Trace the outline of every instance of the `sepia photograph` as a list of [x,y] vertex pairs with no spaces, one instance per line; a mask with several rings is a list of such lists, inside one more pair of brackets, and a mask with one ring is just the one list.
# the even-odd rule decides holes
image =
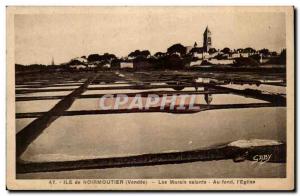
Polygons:
[[32,189],[129,190],[294,190],[294,10],[293,6],[279,7],[129,7],[27,7],[7,6],[7,152],[8,162],[7,183],[9,189]]

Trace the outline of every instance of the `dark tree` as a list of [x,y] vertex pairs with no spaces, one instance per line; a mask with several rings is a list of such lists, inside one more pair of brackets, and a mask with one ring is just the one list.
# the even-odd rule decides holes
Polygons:
[[255,53],[256,51],[256,50],[250,47],[248,47],[244,49],[244,52],[247,53]]
[[110,61],[117,58],[114,54],[104,53],[102,56],[102,60],[109,61]]
[[179,44],[175,44],[168,48],[167,50],[168,54],[180,53],[181,56],[185,54],[186,54],[186,49],[182,44],[178,43]]
[[71,60],[68,64],[71,65],[79,65],[83,64],[81,61],[75,59]]
[[218,51],[214,48],[210,48],[208,52],[209,54],[213,54],[214,53]]
[[137,56],[137,57],[133,59],[133,62],[138,62],[147,61],[147,58],[143,56],[139,55],[141,56]]
[[93,54],[89,55],[87,59],[89,61],[87,62],[101,61],[102,60],[102,56],[101,56],[98,54]]
[[182,59],[177,54],[173,54],[169,56],[166,56],[166,62],[165,60],[166,64],[164,66],[166,67],[164,68],[171,69],[183,69],[184,67],[184,63]]
[[279,60],[280,64],[286,64],[286,49],[283,49],[280,54],[279,56]]
[[268,56],[270,53],[271,52],[267,49],[265,48],[260,50],[259,49],[259,53],[265,55],[263,56]]
[[133,58],[137,57],[140,53],[140,50],[135,50],[135,51],[130,53],[128,56],[129,57],[133,57]]
[[147,57],[151,55],[149,50],[143,50],[142,52],[141,50],[140,56]]
[[128,56],[129,57],[135,58],[140,57],[142,57],[147,58],[150,54],[149,50],[145,50],[139,51],[141,50],[135,50],[135,51],[130,53]]
[[223,52],[225,54],[230,54],[231,51],[230,48],[226,47],[220,51]]
[[244,49],[240,48],[239,47],[236,51],[239,53],[243,53],[244,51]]
[[88,56],[87,60],[90,62],[100,61],[104,61],[107,62],[117,58],[114,54],[105,53],[102,55],[96,54],[92,54]]
[[161,52],[156,52],[154,55],[154,57],[158,57],[156,58],[164,56],[166,54]]
[[111,68],[114,69],[119,69],[120,67],[120,60],[116,58],[117,59],[113,59],[111,62]]
[[273,56],[277,56],[278,55],[276,51],[274,51],[270,53],[272,57]]

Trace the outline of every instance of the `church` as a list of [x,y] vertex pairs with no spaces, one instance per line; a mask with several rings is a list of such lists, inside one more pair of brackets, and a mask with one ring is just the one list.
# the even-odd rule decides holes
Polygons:
[[195,57],[201,58],[202,59],[209,55],[210,54],[215,53],[217,52],[215,48],[212,47],[212,34],[208,27],[209,26],[207,26],[203,34],[203,46],[199,48],[197,42],[195,42],[194,46],[189,48],[189,50],[187,52],[192,54]]
[[192,60],[189,65],[190,66],[195,66],[203,64],[203,62],[204,62],[217,65],[218,64],[233,64],[234,60],[232,59],[228,59],[228,57],[225,58],[227,59],[217,59],[216,57],[220,55],[220,54],[223,55],[222,52],[219,51],[212,47],[212,34],[210,30],[207,26],[203,34],[203,43],[202,47],[198,47],[196,41],[193,47],[190,47],[190,50],[186,52],[190,54],[194,57],[196,57],[197,60]]
[[212,36],[211,32],[208,27],[209,26],[207,26],[203,34],[203,49],[205,52],[209,52],[210,48],[211,50],[212,44],[212,39],[211,35]]

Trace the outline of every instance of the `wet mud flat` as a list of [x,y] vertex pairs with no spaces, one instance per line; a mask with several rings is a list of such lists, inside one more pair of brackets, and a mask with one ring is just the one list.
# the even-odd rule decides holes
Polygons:
[[[110,71],[112,72],[84,73],[72,74],[72,78],[64,76],[55,83],[53,77],[51,85],[46,77],[42,79],[32,80],[34,76],[30,76],[31,80],[25,79],[18,81],[16,92],[19,96],[15,97],[17,102],[26,101],[59,99],[57,104],[47,111],[25,110],[21,108],[16,111],[17,120],[29,118],[27,127],[20,128],[17,134],[17,174],[21,178],[31,173],[41,177],[40,172],[51,173],[70,171],[70,177],[74,175],[78,170],[91,171],[100,169],[104,171],[110,168],[118,168],[122,169],[140,167],[140,168],[161,167],[166,164],[177,166],[193,162],[203,164],[207,162],[220,163],[230,159],[233,165],[243,162],[263,162],[257,159],[268,159],[264,165],[272,164],[278,164],[281,172],[286,160],[285,137],[285,107],[286,103],[284,89],[285,81],[279,73],[262,76],[258,74],[249,75],[229,74],[224,77],[224,73],[217,74],[193,72],[120,72]],[[145,97],[152,92],[166,92],[170,95],[183,93],[190,94],[194,93],[202,97],[208,93],[214,98],[210,104],[203,102],[199,103],[203,109],[192,113],[179,113],[165,114],[154,108],[148,111],[130,110],[105,111],[97,110],[91,101],[99,98],[109,91],[123,90],[131,96],[142,90]],[[215,115],[223,111],[238,110],[242,115],[250,117],[248,124],[246,120],[235,118],[236,124],[229,124],[230,118],[225,119],[225,128],[216,122],[220,119]],[[159,128],[159,132],[155,133],[149,129],[147,134],[140,132],[147,127],[142,122],[148,119],[150,111],[158,117],[163,119],[168,115],[164,126],[149,121],[148,126]],[[264,111],[272,110],[270,119],[264,122],[247,113],[255,108]],[[121,125],[122,119],[130,114],[142,113],[142,119],[136,122],[137,116],[127,120],[131,125],[127,128]],[[206,115],[198,116],[197,120],[190,115],[210,113],[215,112],[212,119],[199,123]],[[252,142],[252,145],[244,146],[232,146],[232,143],[241,141]],[[190,122],[177,129],[169,125],[174,124],[174,118],[178,122]],[[68,90],[70,94],[51,97],[51,93]],[[243,125],[248,127],[237,137],[225,137],[226,134],[234,134],[243,129]],[[83,125],[78,126],[73,119],[59,123],[61,119],[74,117]],[[52,136],[57,143],[53,143],[55,147],[49,150],[49,140]],[[260,92],[259,85],[272,86],[265,92]],[[251,86],[244,88],[233,88],[233,85],[240,85],[241,82]],[[160,134],[165,131],[165,142],[154,135]],[[46,96],[27,96],[35,93],[50,93]],[[96,121],[101,122],[95,124],[96,130],[87,128]],[[123,147],[123,151],[113,147],[112,143]],[[260,131],[255,133],[248,130],[249,126]],[[111,127],[113,131],[108,134],[104,127]],[[63,132],[55,137],[50,134],[55,134],[56,130]],[[261,173],[261,177],[272,176],[268,173]],[[123,128],[123,135],[118,132],[119,127]],[[78,88],[70,88],[73,84],[78,84]],[[130,134],[131,140],[123,140]],[[285,177],[282,172],[276,177]],[[82,136],[78,138],[74,137],[74,133]],[[62,87],[65,81],[68,86]],[[230,97],[239,96],[244,99]],[[102,138],[106,133],[109,137]],[[103,120],[108,115],[110,119]],[[149,145],[143,145],[148,140]],[[81,146],[87,146],[80,151]],[[107,146],[102,149],[97,146]],[[220,172],[213,175],[220,176]],[[67,145],[57,144],[62,142]],[[97,119],[91,117],[97,115]],[[81,137],[82,141],[77,145]],[[119,126],[114,127],[112,123]],[[271,122],[276,122],[275,126]],[[132,143],[131,147],[128,143]]]

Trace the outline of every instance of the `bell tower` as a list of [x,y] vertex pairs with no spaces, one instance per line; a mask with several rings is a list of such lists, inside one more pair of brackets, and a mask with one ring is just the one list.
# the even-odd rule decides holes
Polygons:
[[207,26],[203,34],[203,48],[205,52],[208,52],[212,45],[211,31],[207,28],[209,27]]

